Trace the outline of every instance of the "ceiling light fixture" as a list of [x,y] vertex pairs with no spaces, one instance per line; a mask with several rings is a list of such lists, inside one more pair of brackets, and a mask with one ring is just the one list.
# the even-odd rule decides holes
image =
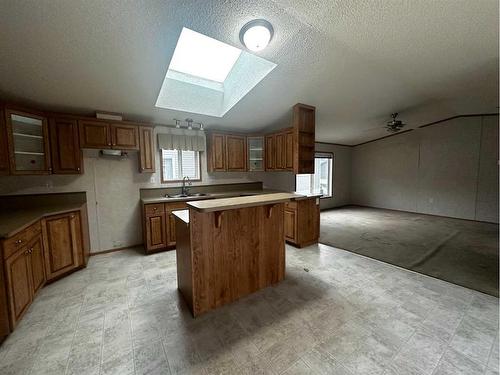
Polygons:
[[273,36],[274,30],[271,24],[267,21],[263,19],[257,19],[249,22],[243,26],[241,30],[239,35],[241,43],[248,49],[255,52],[262,50],[267,47]]

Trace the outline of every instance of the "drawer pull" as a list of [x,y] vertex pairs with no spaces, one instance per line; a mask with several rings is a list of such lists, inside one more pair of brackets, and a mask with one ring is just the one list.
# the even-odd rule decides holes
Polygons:
[[22,240],[20,239],[18,240],[16,240],[15,243],[18,244],[22,243]]
[[157,209],[157,207],[153,207],[153,210],[156,211]]

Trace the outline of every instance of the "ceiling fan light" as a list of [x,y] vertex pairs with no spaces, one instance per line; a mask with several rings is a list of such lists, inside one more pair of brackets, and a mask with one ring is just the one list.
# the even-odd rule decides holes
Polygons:
[[272,25],[268,21],[261,19],[251,21],[244,25],[240,32],[240,40],[243,45],[248,49],[255,52],[262,50],[267,47],[273,36],[274,31]]

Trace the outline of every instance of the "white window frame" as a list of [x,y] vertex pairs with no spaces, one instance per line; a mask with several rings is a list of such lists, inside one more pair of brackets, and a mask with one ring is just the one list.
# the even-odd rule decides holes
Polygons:
[[[330,175],[329,182],[330,194],[326,194],[321,197],[321,199],[325,199],[332,198],[334,193],[333,189],[334,189],[333,183],[334,163],[334,157],[333,153],[325,152],[315,152],[315,160],[320,158],[325,159],[330,159],[329,167],[329,177]],[[309,182],[309,193],[312,194],[318,193],[314,189],[314,184],[315,174],[309,174],[310,181]],[[296,181],[296,189],[297,187],[297,179]]]
[[[182,182],[182,178],[178,179],[166,180],[165,177],[164,161],[163,154],[164,149],[160,149],[160,156],[161,178],[161,183],[169,183]],[[195,160],[198,165],[198,178],[193,179],[191,177],[189,181],[201,181],[202,178],[201,173],[201,158],[200,151],[194,151],[196,156]],[[178,155],[178,176],[183,176],[182,169],[182,150],[164,150],[167,151],[177,151]]]

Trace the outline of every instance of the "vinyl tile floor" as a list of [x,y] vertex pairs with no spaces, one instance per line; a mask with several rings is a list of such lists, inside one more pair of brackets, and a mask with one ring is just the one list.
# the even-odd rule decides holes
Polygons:
[[92,257],[87,268],[43,288],[15,332],[0,347],[0,374],[118,374],[341,374],[470,375],[499,373],[498,318],[498,299],[494,297],[345,251],[322,245],[315,245],[301,250],[287,246],[287,269],[285,281],[195,319],[191,317],[176,288],[175,251],[145,256],[135,249]]

